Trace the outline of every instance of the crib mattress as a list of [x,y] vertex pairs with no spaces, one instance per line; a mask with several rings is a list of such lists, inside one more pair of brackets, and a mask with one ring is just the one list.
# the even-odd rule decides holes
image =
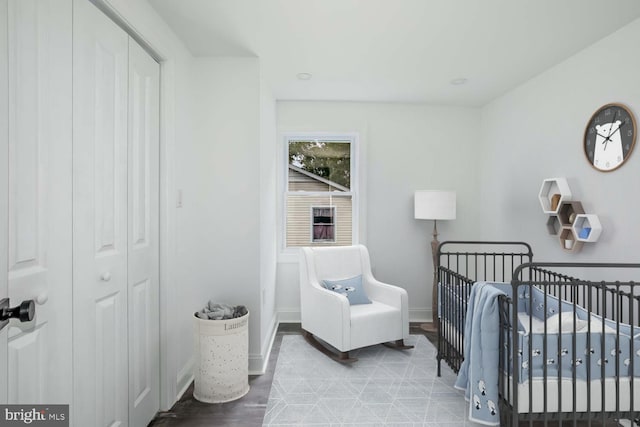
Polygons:
[[[602,380],[590,380],[590,396],[587,395],[587,380],[576,380],[575,393],[575,411],[581,413],[588,412],[607,412],[640,410],[640,379],[633,378],[633,402],[631,395],[631,378],[606,378]],[[573,381],[569,379],[561,379],[559,388],[557,378],[547,378],[546,383],[546,409],[544,405],[545,383],[544,379],[536,379],[518,384],[518,413],[539,413],[574,412],[574,390]],[[509,403],[513,403],[513,389],[509,397]],[[529,408],[530,384],[531,382],[531,409]],[[504,379],[512,382],[512,378],[505,375]],[[604,388],[604,403],[601,395]],[[591,400],[589,409],[587,404]]]

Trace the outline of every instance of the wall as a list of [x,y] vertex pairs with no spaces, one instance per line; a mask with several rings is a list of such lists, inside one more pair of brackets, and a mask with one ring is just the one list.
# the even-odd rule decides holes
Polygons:
[[[482,111],[482,158],[481,180],[483,236],[487,239],[522,239],[531,242],[537,260],[567,260],[637,261],[637,238],[640,227],[637,213],[640,208],[640,193],[634,190],[640,178],[640,154],[637,147],[623,166],[612,172],[604,173],[596,170],[586,161],[582,146],[584,129],[592,114],[603,104],[618,102],[628,105],[636,116],[636,122],[640,117],[640,86],[637,74],[640,67],[640,57],[633,54],[640,36],[640,19],[630,24],[484,107]],[[579,253],[567,253],[561,249],[557,239],[547,234],[545,226],[547,217],[543,214],[537,197],[543,178],[566,177],[576,200],[581,200],[586,212],[598,214],[604,230],[598,243],[585,244]]]
[[254,58],[228,59],[194,59],[146,0],[91,0],[106,3],[116,17],[134,29],[138,38],[153,49],[162,64],[162,193],[163,245],[161,250],[162,302],[162,409],[168,409],[189,385],[193,378],[193,312],[203,307],[209,299],[247,305],[250,310],[250,371],[256,373],[264,369],[276,326],[275,301],[276,252],[275,243],[275,103],[269,87],[261,80],[258,60]]
[[276,155],[277,151],[276,136],[276,105],[270,88],[261,77],[260,82],[260,140],[259,144],[260,160],[260,285],[261,309],[260,336],[261,343],[260,354],[261,360],[257,360],[253,363],[252,370],[264,372],[277,327],[276,298],[277,223],[276,216]]
[[[275,229],[274,192],[274,104],[267,87],[261,87],[258,58],[198,58],[193,60],[190,78],[191,119],[193,124],[193,138],[182,146],[179,155],[180,171],[177,178],[177,187],[182,190],[183,203],[178,220],[178,274],[185,286],[181,288],[185,304],[181,316],[187,317],[210,301],[247,306],[250,312],[249,331],[249,368],[251,372],[263,371],[271,335],[275,328],[274,302],[275,286],[275,243],[271,235]],[[183,324],[179,337],[180,358],[177,365],[187,367],[184,372],[189,372],[193,362],[192,324]]]
[[[355,132],[359,133],[360,241],[369,247],[375,276],[380,280],[404,287],[409,293],[410,317],[413,322],[431,319],[431,280],[433,272],[430,245],[433,222],[413,219],[413,192],[420,189],[444,189],[457,191],[458,203],[458,220],[438,222],[439,239],[467,238],[481,233],[474,225],[474,217],[479,200],[473,186],[478,170],[477,156],[479,150],[480,114],[478,109],[437,107],[425,105],[408,104],[326,102],[290,102],[282,101],[277,103],[277,117],[279,142],[279,194],[278,209],[282,209],[282,191],[285,171],[284,149],[281,135],[286,132]],[[278,310],[281,321],[299,321],[298,267],[296,255],[280,254],[278,266]],[[281,239],[282,222],[278,228]]]

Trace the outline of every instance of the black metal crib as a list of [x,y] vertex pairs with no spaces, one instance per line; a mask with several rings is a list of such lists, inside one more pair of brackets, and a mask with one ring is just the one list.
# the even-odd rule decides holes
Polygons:
[[[500,426],[577,425],[599,426],[616,425],[616,420],[637,420],[640,416],[640,285],[629,278],[640,278],[640,264],[600,263],[534,263],[530,246],[523,242],[464,242],[442,242],[438,249],[438,330],[438,376],[442,359],[457,373],[465,355],[464,329],[469,297],[475,283],[482,281],[510,283],[510,295],[499,296],[499,323],[500,333],[498,370]],[[580,280],[578,276],[598,277],[603,280]]]

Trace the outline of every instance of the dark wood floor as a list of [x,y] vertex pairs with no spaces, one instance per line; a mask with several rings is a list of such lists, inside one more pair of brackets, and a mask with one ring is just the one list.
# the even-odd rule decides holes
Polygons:
[[[290,334],[301,334],[300,324],[281,324],[278,329],[269,360],[267,370],[264,375],[249,376],[250,392],[242,398],[232,402],[217,404],[202,403],[193,398],[193,383],[182,397],[169,411],[159,413],[149,425],[155,427],[165,426],[178,427],[222,426],[237,427],[261,427],[263,420],[269,395],[278,354],[283,336]],[[410,334],[423,334],[434,343],[437,338],[434,334],[421,330],[418,324],[411,324]]]

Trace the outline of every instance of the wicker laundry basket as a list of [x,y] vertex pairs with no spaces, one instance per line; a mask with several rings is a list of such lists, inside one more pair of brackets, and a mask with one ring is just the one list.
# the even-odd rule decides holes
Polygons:
[[202,402],[211,403],[221,403],[235,400],[247,394],[249,390],[248,377],[248,327],[249,313],[241,317],[224,320],[217,320],[201,319],[195,316],[195,363],[194,398]]

